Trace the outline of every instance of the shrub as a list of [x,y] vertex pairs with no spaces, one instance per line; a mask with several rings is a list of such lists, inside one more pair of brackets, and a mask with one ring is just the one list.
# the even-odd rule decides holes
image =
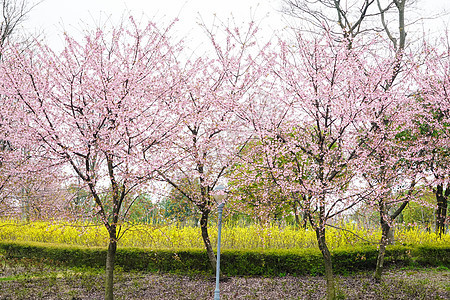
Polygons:
[[[258,249],[260,250],[224,250],[221,254],[221,269],[223,273],[232,276],[240,275],[255,276],[282,276],[287,274],[296,275],[318,275],[323,274],[324,270],[322,257],[320,251],[315,249],[269,250]],[[116,256],[116,266],[128,271],[133,270],[156,272],[195,273],[204,273],[211,272],[205,251],[197,249],[167,250],[152,250],[144,248],[118,248]],[[0,247],[7,257],[22,258],[42,258],[60,262],[71,267],[94,267],[103,268],[106,260],[106,249],[38,243],[8,242],[0,242]],[[429,265],[450,267],[450,246],[389,246],[386,251],[385,264],[405,264],[416,263]],[[334,271],[339,274],[346,274],[357,271],[374,269],[378,252],[376,248],[372,246],[344,248],[332,250]]]
[[450,246],[432,245],[420,245],[412,249],[412,251],[417,263],[424,265],[437,266],[441,266],[450,267]]

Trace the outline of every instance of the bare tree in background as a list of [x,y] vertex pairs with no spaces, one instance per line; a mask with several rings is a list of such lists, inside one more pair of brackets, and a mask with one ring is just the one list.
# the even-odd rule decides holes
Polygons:
[[19,25],[26,20],[26,18],[34,7],[43,1],[32,3],[26,0],[0,0],[2,13],[0,20],[0,46],[2,46],[14,36],[17,35]]
[[[349,42],[349,47],[352,47],[352,41],[356,36],[368,33],[384,33],[391,41],[395,50],[400,51],[404,50],[406,39],[405,8],[409,7],[417,1],[415,0],[283,0],[285,4],[283,10],[288,15],[295,17],[309,24],[312,32],[319,32],[324,29],[331,33],[338,40]],[[397,27],[394,23],[398,23]]]

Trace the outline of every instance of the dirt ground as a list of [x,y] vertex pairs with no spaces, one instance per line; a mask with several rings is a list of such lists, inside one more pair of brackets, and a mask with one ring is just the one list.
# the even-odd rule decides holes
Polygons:
[[[395,269],[386,271],[384,279],[381,283],[375,283],[368,272],[350,276],[336,276],[337,295],[339,299],[425,299],[450,299],[450,269],[442,268],[412,269]],[[0,272],[0,299],[103,299],[103,275],[69,271],[66,272],[49,272],[44,276],[26,276],[18,272],[13,276]],[[215,286],[215,282],[213,278],[201,276],[186,276],[165,274],[127,273],[118,271],[115,277],[115,299],[213,299]],[[286,276],[272,278],[238,277],[231,277],[225,282],[220,282],[221,299],[323,299],[325,295],[325,281],[323,277],[298,277]]]

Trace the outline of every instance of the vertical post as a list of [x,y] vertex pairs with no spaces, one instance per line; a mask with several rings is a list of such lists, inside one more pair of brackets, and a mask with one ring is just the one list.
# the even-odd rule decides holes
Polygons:
[[220,271],[220,253],[221,235],[222,215],[223,210],[224,206],[224,203],[220,203],[218,207],[218,234],[217,251],[217,255],[216,276],[216,287],[214,293],[214,300],[220,300],[220,291],[219,287]]

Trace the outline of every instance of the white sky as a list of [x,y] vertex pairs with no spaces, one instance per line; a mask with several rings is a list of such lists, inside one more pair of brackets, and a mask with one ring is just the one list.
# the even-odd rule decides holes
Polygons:
[[270,21],[276,19],[275,23],[281,24],[281,15],[277,12],[281,7],[281,1],[277,0],[223,0],[219,1],[213,0],[153,0],[79,0],[75,1],[67,0],[46,0],[33,9],[24,25],[31,31],[44,32],[51,45],[62,44],[61,32],[66,31],[72,35],[84,28],[91,28],[96,25],[113,24],[118,24],[122,17],[126,17],[131,13],[135,19],[151,20],[159,24],[168,24],[176,18],[180,19],[175,30],[183,36],[192,37],[203,34],[197,23],[202,20],[209,25],[213,22],[214,14],[223,21],[227,20],[232,14],[237,21],[250,20],[253,15],[259,20],[264,18],[266,25],[270,26]]
[[[105,25],[117,24],[123,16],[127,16],[129,11],[137,19],[150,19],[158,23],[167,24],[177,16],[180,20],[175,29],[183,36],[194,39],[203,34],[196,23],[202,18],[207,25],[211,25],[214,13],[222,20],[226,21],[232,13],[238,22],[250,20],[252,16],[257,20],[262,20],[262,28],[267,31],[283,28],[283,15],[279,13],[282,5],[282,0],[75,0],[45,0],[33,9],[24,25],[30,32],[43,32],[52,47],[60,47],[62,43],[61,33],[65,30],[72,35],[79,33],[81,29],[91,28],[95,25]],[[446,10],[450,13],[450,0],[418,0],[416,16],[429,16]],[[426,30],[441,31],[450,24],[450,14],[434,20],[425,20]],[[107,21],[109,16],[111,22]]]

